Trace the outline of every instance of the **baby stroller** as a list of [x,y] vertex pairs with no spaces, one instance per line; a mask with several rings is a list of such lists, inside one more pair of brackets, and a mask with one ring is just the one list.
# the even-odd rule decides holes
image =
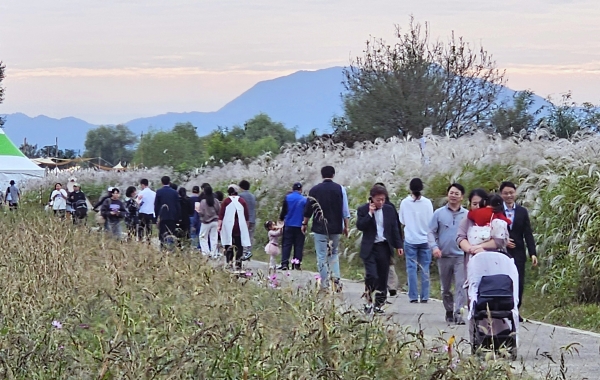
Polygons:
[[518,314],[518,273],[513,259],[502,253],[496,252],[481,252],[470,258],[468,266],[469,325],[473,354],[477,353],[484,349],[491,350],[497,353],[502,349],[508,351],[512,360],[516,360],[517,356],[519,323]]

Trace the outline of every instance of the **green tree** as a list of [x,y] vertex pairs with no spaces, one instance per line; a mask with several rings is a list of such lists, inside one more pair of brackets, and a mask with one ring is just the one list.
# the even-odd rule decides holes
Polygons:
[[26,157],[31,158],[35,158],[40,157],[37,144],[33,145],[28,143],[23,143],[19,148],[19,149]]
[[143,136],[137,148],[134,158],[135,162],[148,167],[161,166],[171,167],[179,171],[184,171],[200,164],[203,160],[204,156],[202,152],[203,148],[203,142],[198,136],[195,127],[190,123],[182,123],[175,125],[171,131],[151,131]]
[[296,141],[296,131],[285,128],[284,124],[278,122],[274,122],[267,114],[261,113],[244,123],[244,136],[250,141],[257,141],[269,136],[273,137],[279,146],[280,147],[287,143],[291,143]]
[[84,157],[100,157],[111,165],[115,165],[119,162],[127,163],[132,160],[134,152],[133,147],[138,141],[137,136],[126,126],[120,124],[116,126],[101,126],[89,130],[86,136]]
[[[515,93],[513,104],[510,106],[503,105],[495,111],[490,118],[490,122],[495,131],[505,137],[510,136],[523,130],[527,130],[533,127],[534,125],[535,118],[531,111],[531,108],[533,104],[533,92],[528,90]],[[540,109],[534,112],[539,113]]]
[[396,43],[391,45],[380,39],[367,40],[364,56],[355,58],[344,71],[346,92],[343,96],[346,124],[339,125],[334,134],[340,140],[350,143],[361,140],[372,140],[378,137],[388,138],[393,136],[410,134],[418,137],[426,127],[432,127],[434,133],[452,132],[459,135],[466,126],[477,125],[491,112],[504,79],[504,73],[498,70],[490,54],[482,48],[474,49],[460,37],[451,36],[448,42],[430,42],[428,24],[423,28],[411,18],[408,31],[404,33],[396,26]]

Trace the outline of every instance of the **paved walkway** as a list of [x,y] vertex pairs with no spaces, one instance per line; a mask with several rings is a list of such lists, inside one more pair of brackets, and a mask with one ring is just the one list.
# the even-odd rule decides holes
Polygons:
[[[555,326],[532,321],[520,324],[520,345],[518,349],[518,361],[523,361],[530,374],[538,374],[547,373],[549,368],[558,371],[560,363],[561,349],[575,343],[576,353],[565,355],[568,379],[600,379],[600,335],[570,328]],[[444,321],[445,313],[441,300],[431,300],[426,304],[410,304],[405,293],[389,300],[393,302],[385,308],[386,314],[392,322],[405,326],[410,326],[416,329],[420,326],[428,337],[439,337],[441,331],[448,337],[454,334],[458,342],[462,338],[469,340],[468,330],[466,326],[449,325]],[[343,296],[348,305],[361,311],[364,303],[360,298],[364,289],[364,283],[348,280],[344,280],[343,285]],[[305,284],[313,280],[316,273],[307,271],[291,271],[289,277],[283,272],[278,272],[278,278],[283,281],[284,287],[292,281],[296,284]],[[266,263],[254,261],[250,261],[244,265],[255,272],[266,272]]]

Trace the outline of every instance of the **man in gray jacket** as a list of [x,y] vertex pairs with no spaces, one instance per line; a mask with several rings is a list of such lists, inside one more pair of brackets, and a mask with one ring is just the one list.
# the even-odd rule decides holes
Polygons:
[[[461,309],[466,303],[465,292],[463,286],[465,280],[464,263],[464,253],[455,242],[460,222],[467,216],[467,210],[461,206],[465,190],[462,185],[455,183],[448,187],[447,193],[448,203],[443,207],[436,210],[429,225],[428,242],[434,256],[437,260],[439,273],[442,286],[443,303],[446,311],[445,319],[449,323],[455,323],[461,325],[465,323],[461,315]],[[454,279],[454,295],[452,292],[452,283]]]

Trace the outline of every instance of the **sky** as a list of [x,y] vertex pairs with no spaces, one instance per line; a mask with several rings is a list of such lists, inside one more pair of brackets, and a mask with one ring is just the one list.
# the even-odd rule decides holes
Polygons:
[[366,40],[371,36],[393,42],[395,24],[406,29],[411,14],[420,23],[429,23],[432,37],[445,42],[452,32],[476,46],[482,46],[493,55],[499,68],[506,69],[508,87],[517,90],[530,89],[544,97],[572,91],[575,101],[600,104],[600,3],[594,0],[506,0],[502,1],[380,0],[365,1],[347,0],[215,0],[211,1],[145,0],[5,0],[0,3],[0,60],[6,65],[5,100],[0,106],[0,114],[22,112],[30,116],[42,114],[53,117],[75,116],[95,124],[125,122],[134,118],[170,112],[215,111],[259,81],[278,77],[297,71],[348,65],[352,57],[360,56]]

